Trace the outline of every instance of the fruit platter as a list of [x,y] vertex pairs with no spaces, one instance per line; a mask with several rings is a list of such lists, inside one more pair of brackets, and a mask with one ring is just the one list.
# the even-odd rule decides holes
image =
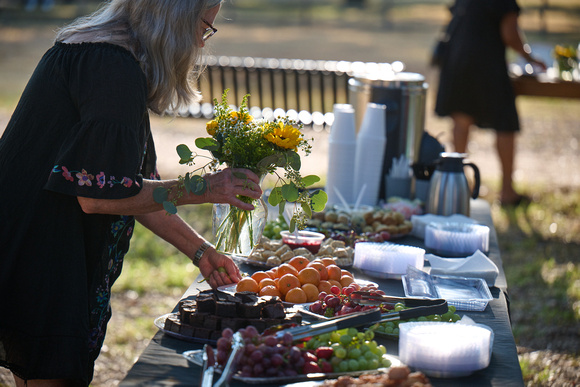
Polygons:
[[331,257],[319,258],[310,261],[302,256],[297,256],[282,264],[265,271],[257,271],[250,275],[246,276],[235,285],[220,287],[219,290],[231,293],[248,291],[253,292],[261,296],[276,296],[286,303],[295,304],[303,304],[319,300],[321,294],[330,294],[333,287],[339,290],[350,286],[357,289],[371,285],[377,287],[376,283],[355,278],[351,271],[339,267]]

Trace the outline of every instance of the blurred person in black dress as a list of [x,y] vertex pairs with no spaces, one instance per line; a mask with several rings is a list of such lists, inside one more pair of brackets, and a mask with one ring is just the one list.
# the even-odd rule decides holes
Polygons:
[[447,28],[449,43],[442,57],[438,90],[435,112],[440,116],[450,116],[453,121],[453,140],[455,152],[466,153],[470,128],[475,125],[480,128],[493,128],[496,132],[496,146],[501,166],[502,175],[500,201],[505,205],[519,204],[524,197],[515,191],[513,184],[513,176],[515,152],[515,136],[520,128],[514,93],[509,77],[506,59],[506,47],[511,48],[528,62],[545,71],[546,67],[544,63],[532,57],[530,47],[524,43],[524,38],[518,24],[520,8],[515,0],[457,0],[451,8],[452,18]]
[[30,79],[0,141],[0,365],[11,370],[18,386],[88,386],[93,376],[94,363],[100,352],[111,313],[111,287],[120,274],[136,220],[173,245],[192,260],[213,288],[237,282],[242,278],[232,258],[219,253],[178,215],[168,215],[153,198],[153,190],[158,187],[172,189],[171,197],[179,205],[207,203],[227,203],[249,211],[254,208],[238,199],[239,194],[257,199],[261,196],[258,177],[252,171],[227,169],[203,176],[209,187],[203,195],[188,194],[176,187],[177,179],[161,180],[156,170],[156,158],[149,118],[150,112],[159,114],[185,106],[199,96],[192,83],[205,41],[217,31],[213,25],[222,0],[110,0],[95,14],[77,20],[58,31],[54,45],[43,56]]

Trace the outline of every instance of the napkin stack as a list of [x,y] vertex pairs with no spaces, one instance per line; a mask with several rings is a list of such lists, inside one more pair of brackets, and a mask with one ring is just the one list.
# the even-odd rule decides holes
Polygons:
[[479,250],[472,255],[465,258],[445,258],[430,254],[425,254],[425,259],[429,261],[431,268],[430,275],[449,275],[470,278],[482,278],[490,287],[494,286],[496,278],[499,274],[499,270],[495,263],[489,259],[486,255]]

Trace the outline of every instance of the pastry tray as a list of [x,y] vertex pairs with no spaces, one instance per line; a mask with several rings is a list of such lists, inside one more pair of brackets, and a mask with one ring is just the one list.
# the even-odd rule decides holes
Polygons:
[[455,306],[456,310],[461,311],[484,311],[489,301],[494,300],[486,283],[482,278],[469,278],[450,276],[427,276],[418,278],[416,277],[411,278],[407,275],[403,275],[402,280],[405,296],[415,298],[441,298],[447,300],[448,304]]

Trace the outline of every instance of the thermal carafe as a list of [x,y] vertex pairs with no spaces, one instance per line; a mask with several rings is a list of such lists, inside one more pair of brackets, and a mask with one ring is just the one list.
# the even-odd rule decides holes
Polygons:
[[[466,216],[470,216],[470,198],[476,199],[479,195],[480,179],[479,171],[476,165],[472,163],[464,163],[464,159],[467,155],[462,153],[450,152],[445,152],[440,155],[435,171],[431,177],[429,195],[427,202],[427,212],[438,215],[448,216],[454,214],[462,214]],[[475,181],[473,192],[470,191],[464,169],[467,166],[473,168]]]

